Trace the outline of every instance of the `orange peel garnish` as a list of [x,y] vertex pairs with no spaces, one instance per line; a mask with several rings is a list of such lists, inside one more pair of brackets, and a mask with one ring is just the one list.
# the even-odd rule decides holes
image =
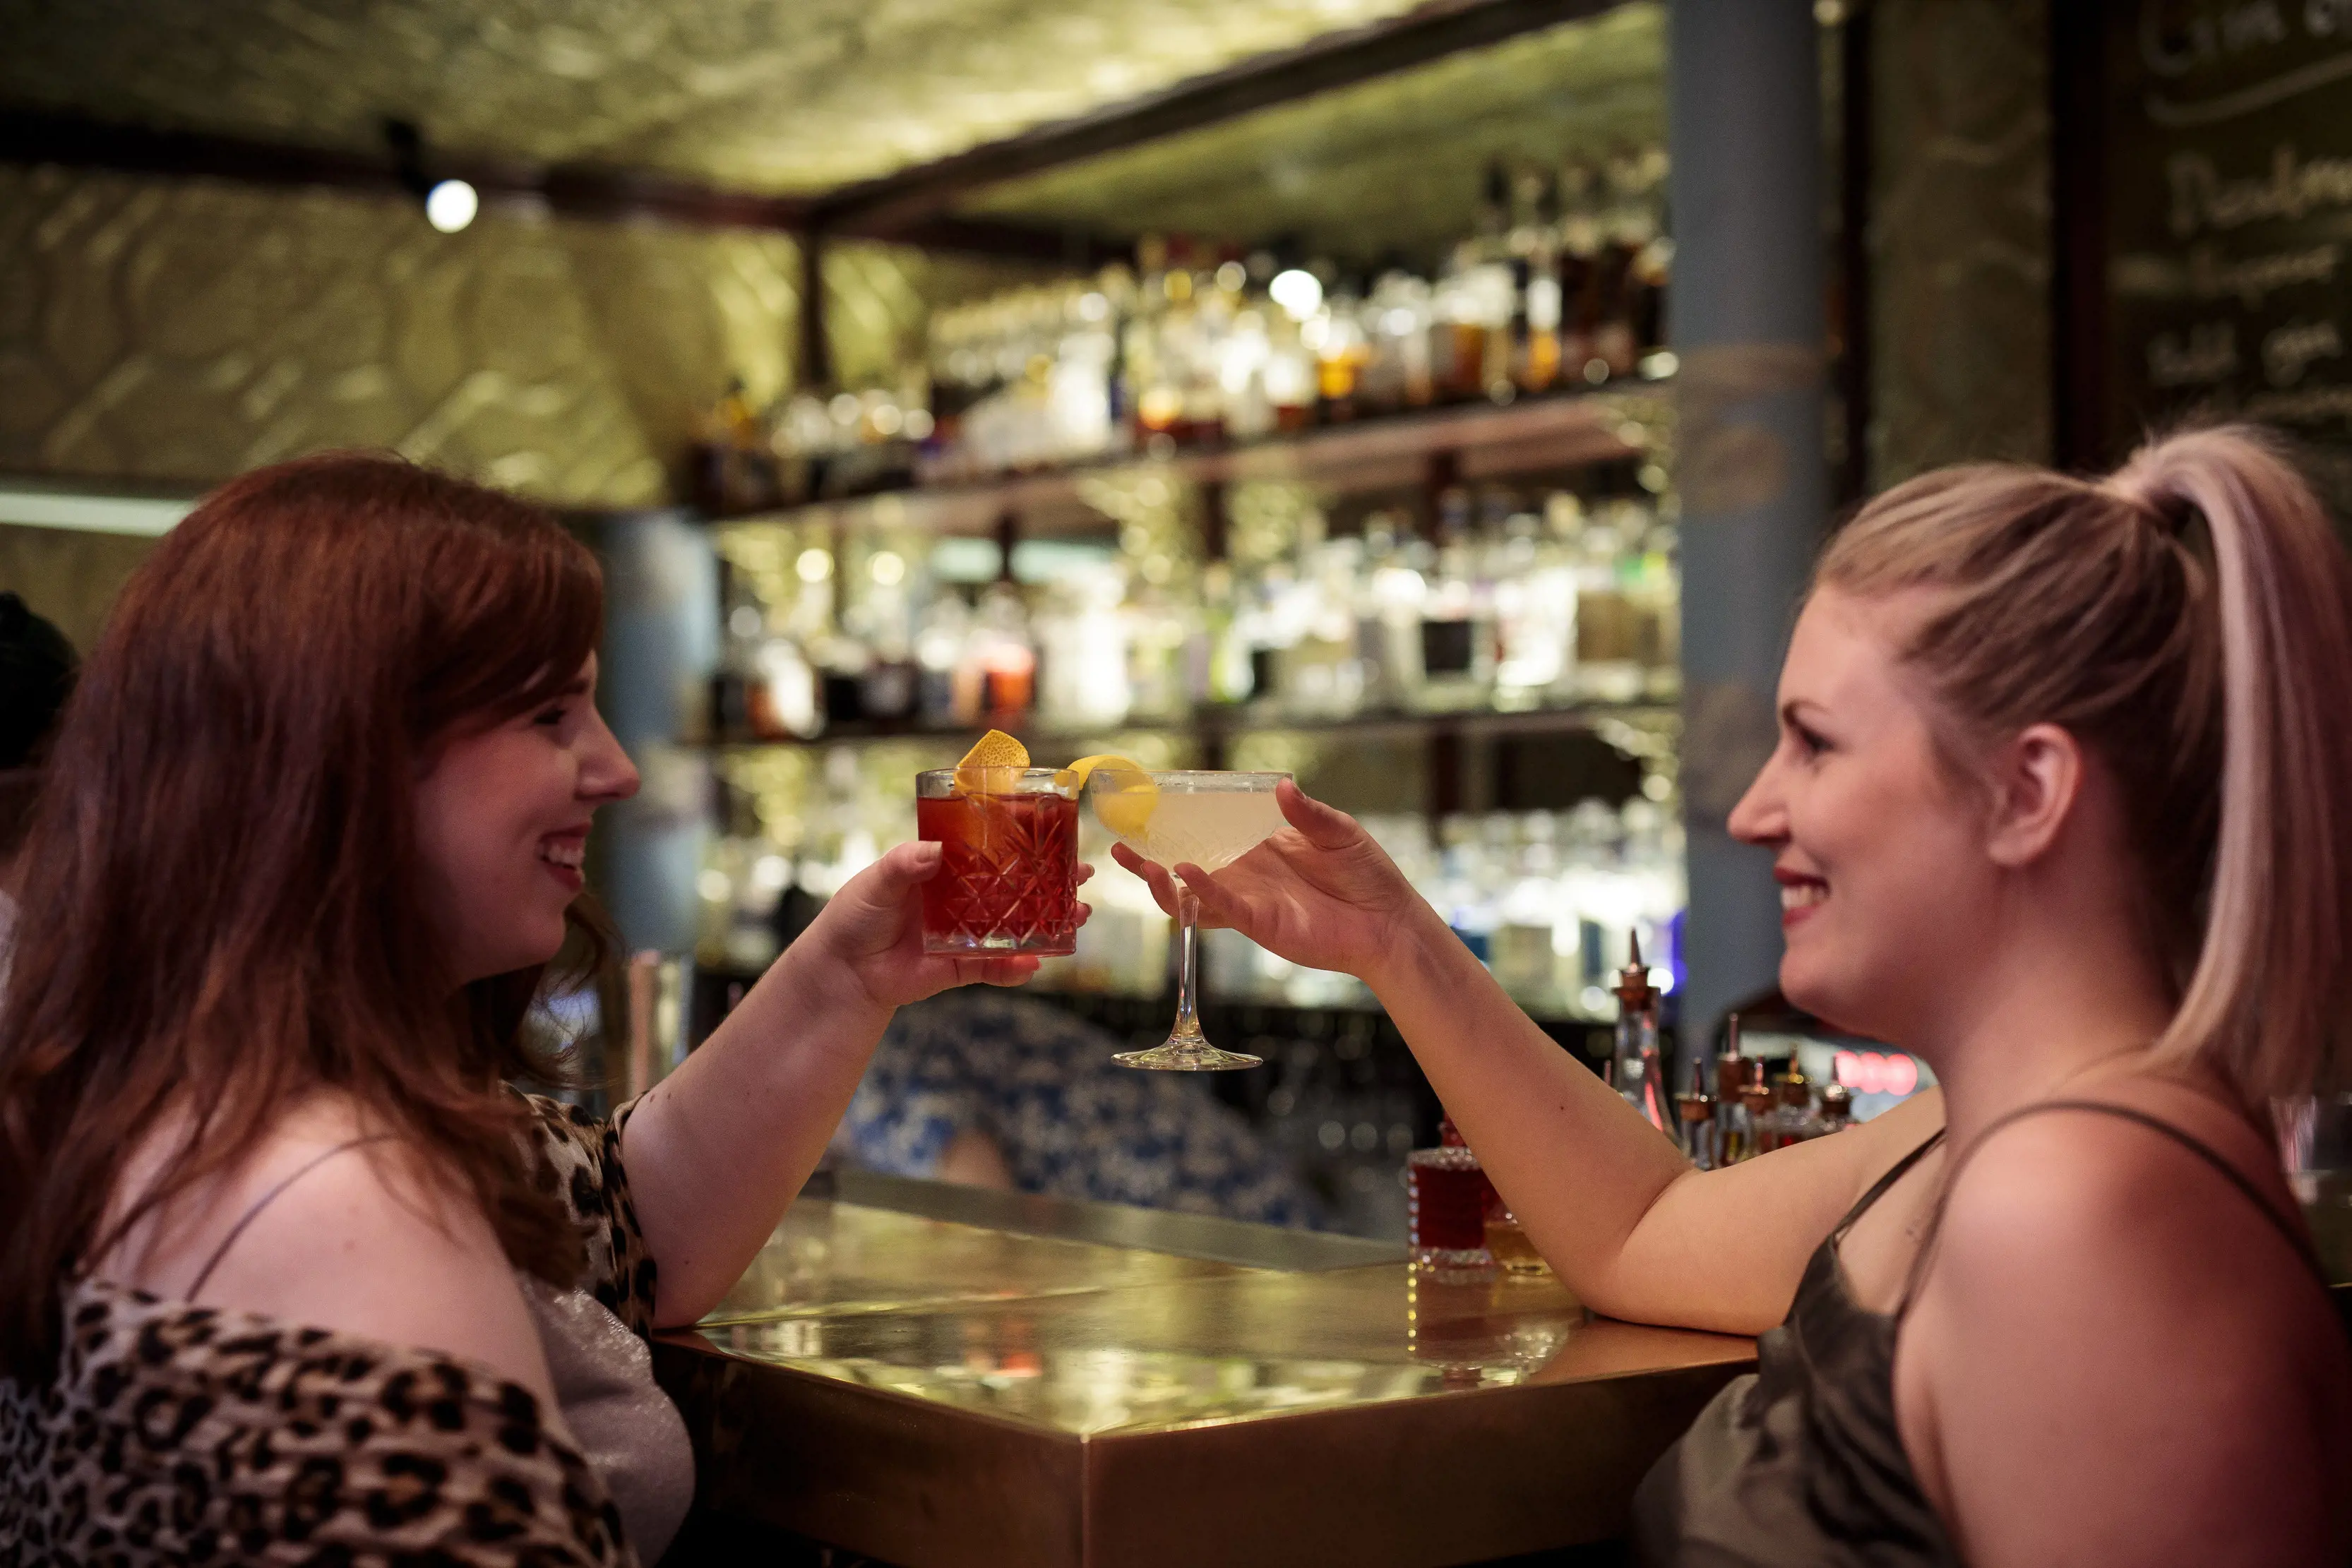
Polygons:
[[1099,754],[1080,758],[1056,774],[1056,784],[1076,792],[1084,790],[1090,780],[1094,783],[1092,801],[1096,817],[1112,832],[1123,838],[1141,837],[1156,805],[1159,789],[1148,772],[1129,758],[1117,754]]
[[1029,754],[1018,739],[1000,730],[991,729],[966,753],[954,768],[956,787],[964,793],[1011,793],[1022,772],[1030,767]]

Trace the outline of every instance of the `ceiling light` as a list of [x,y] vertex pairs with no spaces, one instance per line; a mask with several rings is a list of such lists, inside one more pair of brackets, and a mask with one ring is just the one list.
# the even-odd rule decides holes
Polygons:
[[432,226],[444,234],[453,234],[467,228],[477,215],[479,204],[477,192],[471,184],[462,180],[447,179],[434,184],[427,193],[425,201],[425,216]]

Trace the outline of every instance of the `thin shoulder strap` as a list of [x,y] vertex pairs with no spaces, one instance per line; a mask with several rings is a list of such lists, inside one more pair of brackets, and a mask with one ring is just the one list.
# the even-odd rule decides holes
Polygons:
[[1854,1223],[1889,1189],[1945,1138],[1945,1129],[1940,1127],[1881,1176],[1843,1218],[1832,1233],[1832,1242],[1841,1240]]
[[387,1135],[378,1134],[352,1139],[319,1153],[277,1183],[252,1204],[235,1223],[201,1268],[184,1298],[191,1303],[197,1299],[210,1277],[233,1245],[261,1211],[303,1176],[335,1155],[368,1144],[388,1141]]
[[2196,1155],[2236,1188],[2287,1242],[2324,1290],[2330,1287],[2309,1239],[2236,1166],[2200,1138],[2168,1121],[2137,1109],[2100,1101],[2068,1099],[2038,1103],[2007,1113],[1984,1128],[1952,1164],[1912,1262],[1895,1316],[1899,1321],[1909,1311],[1939,1238],[1946,1205],[1966,1165],[1994,1134],[2013,1122],[2047,1111],[2077,1111],[2106,1115],[2142,1125]]

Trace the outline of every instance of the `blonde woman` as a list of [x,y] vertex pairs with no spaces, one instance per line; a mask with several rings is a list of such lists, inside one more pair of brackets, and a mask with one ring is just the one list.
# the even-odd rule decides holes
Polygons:
[[1703,1564],[2341,1564],[2352,1536],[2352,1358],[2273,1152],[2267,1103],[2344,1078],[2352,1011],[2352,572],[2309,488],[2257,434],[2221,428],[2157,441],[2104,480],[1983,465],[1925,476],[1875,499],[1826,549],[1780,674],[1779,746],[1729,819],[1735,835],[1769,852],[1784,896],[1784,990],[1815,1012],[1921,1054],[1942,1086],[1850,1133],[1705,1174],[1525,1019],[1350,820],[1286,789],[1287,831],[1214,878],[1183,867],[1203,913],[1299,963],[1355,972],[1372,985],[1543,1254],[1597,1312],[1761,1336],[1759,1374],[1731,1385],[1650,1474],[1635,1501],[1636,1541],[1644,1562]]

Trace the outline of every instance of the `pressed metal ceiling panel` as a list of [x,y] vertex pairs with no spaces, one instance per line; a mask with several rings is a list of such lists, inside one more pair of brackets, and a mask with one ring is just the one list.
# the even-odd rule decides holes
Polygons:
[[1412,10],[1412,0],[0,0],[0,102],[122,121],[378,152],[384,116],[414,120],[435,148],[548,162],[585,162],[653,168],[744,189],[806,193],[864,179],[1153,91],[1249,57]]
[[963,212],[1107,235],[1132,234],[1145,228],[1249,244],[1292,237],[1308,250],[1361,265],[1391,251],[1427,265],[1476,225],[1484,170],[1495,160],[1522,172],[1579,162],[1599,165],[1664,141],[1665,48],[1664,5],[1642,3],[1398,74],[992,188],[967,203]]

